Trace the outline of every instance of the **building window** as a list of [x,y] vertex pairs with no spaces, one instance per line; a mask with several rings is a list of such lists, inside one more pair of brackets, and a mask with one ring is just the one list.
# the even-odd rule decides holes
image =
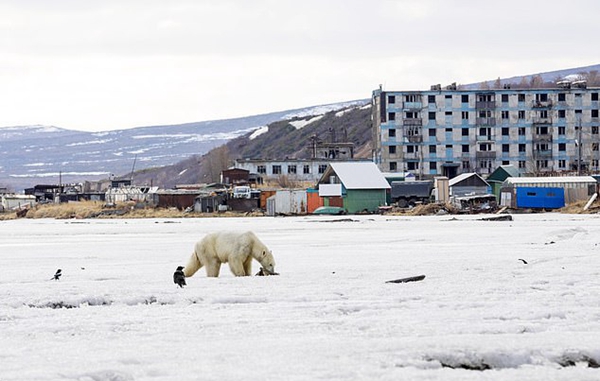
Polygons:
[[429,145],[429,153],[431,154],[435,154],[436,152],[436,146],[434,145]]
[[566,152],[566,143],[559,143],[558,146],[558,151],[564,152],[565,150]]
[[539,168],[548,168],[548,160],[537,160],[536,163],[536,167]]
[[525,102],[525,94],[518,94],[518,102]]
[[389,165],[389,170],[392,171],[396,171],[397,169],[397,163],[395,162],[390,162]]
[[564,126],[559,126],[558,129],[558,134],[561,135],[565,135],[566,131],[566,127]]
[[288,165],[288,174],[296,174],[297,172],[297,166],[295,165]]
[[452,99],[452,95],[448,94],[446,94],[445,97],[445,99]]
[[450,143],[450,145],[446,145],[445,148],[451,150],[453,149],[453,147]]
[[564,110],[558,110],[558,117],[561,118],[565,118],[566,116],[566,111]]
[[445,116],[451,116],[453,115],[452,111],[445,111]]
[[518,152],[521,153],[525,153],[526,151],[526,144],[519,144],[518,147]]
[[546,110],[543,110],[539,111],[539,117],[543,119],[547,119],[548,117],[548,111]]
[[526,161],[518,161],[518,168],[523,169],[527,168],[526,167]]
[[462,168],[465,169],[469,169],[470,167],[470,161],[465,161],[467,160],[463,161],[462,162]]
[[417,153],[418,151],[418,146],[412,145],[407,145],[406,147],[407,153]]
[[389,137],[396,137],[396,129],[389,129]]
[[510,152],[510,145],[508,144],[502,144],[502,151],[503,153],[507,153]]
[[502,137],[503,136],[509,136],[509,128],[507,127],[503,127],[501,130]]
[[592,151],[597,152],[599,151],[599,144],[597,142],[593,142],[595,143],[592,143]]
[[598,118],[599,112],[599,110],[597,109],[592,109],[591,112],[591,117],[594,118]]
[[410,170],[418,170],[419,166],[418,167],[418,162],[407,162],[407,169]]
[[469,118],[469,112],[467,111],[462,111],[461,114],[461,119],[464,120],[468,120]]
[[431,120],[435,120],[436,118],[436,112],[429,112],[428,115],[428,119]]
[[562,169],[566,168],[566,160],[562,159],[561,159],[559,160],[558,161],[558,167]]
[[564,93],[559,93],[558,96],[558,101],[561,102],[565,102],[566,100],[566,94]]
[[396,114],[393,112],[389,112],[388,115],[388,120],[391,121],[395,121],[396,119]]
[[257,173],[260,174],[266,174],[266,166],[264,165],[258,165],[257,168]]
[[470,145],[466,144],[465,144],[463,145],[462,146],[462,153],[469,153],[470,151]]
[[326,170],[327,169],[327,165],[325,164],[320,164],[318,168],[318,170],[319,174],[323,174]]
[[469,96],[467,94],[463,94],[462,96],[461,94],[461,102],[464,103],[468,103],[469,101]]
[[273,165],[272,168],[272,174],[276,175],[277,174],[281,174],[282,172],[282,170],[281,165]]
[[388,98],[388,103],[393,104],[395,103],[395,96],[393,95],[389,95]]
[[428,103],[430,104],[434,104],[436,103],[435,96],[436,95],[428,95]]
[[452,129],[451,127],[447,127],[446,129],[445,127],[445,132],[450,133],[452,133]]
[[391,154],[396,154],[396,146],[389,146],[388,149],[388,153]]
[[509,101],[509,97],[508,94],[502,94],[501,96],[501,100],[503,103],[507,103]]
[[524,120],[525,118],[525,110],[518,110],[518,119],[520,120]]
[[503,110],[505,111],[501,111],[501,118],[504,119],[509,119],[509,111]]
[[419,113],[417,112],[406,112],[405,114],[405,118],[410,119],[419,118]]
[[428,136],[431,137],[435,137],[436,135],[436,129],[431,128],[431,129],[428,130]]
[[525,127],[519,127],[518,130],[518,135],[520,136],[524,136],[526,135],[526,131]]
[[591,129],[591,133],[594,135],[598,135],[599,133],[599,126],[592,126]]
[[303,173],[306,174],[310,174],[310,165],[304,165],[303,168]]
[[429,169],[435,171],[437,168],[437,163],[432,161],[432,162],[429,163]]
[[508,161],[502,161],[502,165],[508,165],[511,163]]
[[591,101],[598,101],[599,99],[599,94],[597,93],[591,93]]
[[461,131],[461,136],[469,136],[469,129],[467,128],[462,128]]

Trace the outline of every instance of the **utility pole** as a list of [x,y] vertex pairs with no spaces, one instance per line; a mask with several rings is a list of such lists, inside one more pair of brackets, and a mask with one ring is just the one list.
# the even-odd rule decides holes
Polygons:
[[577,171],[577,175],[581,177],[581,170],[582,150],[582,133],[581,116],[577,116],[577,127],[576,125],[577,132],[578,154]]

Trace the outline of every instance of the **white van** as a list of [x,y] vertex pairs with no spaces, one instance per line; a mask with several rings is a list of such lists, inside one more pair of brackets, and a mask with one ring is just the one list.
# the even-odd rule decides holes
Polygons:
[[233,190],[233,197],[236,198],[243,198],[250,199],[251,197],[251,188],[248,186],[235,186]]

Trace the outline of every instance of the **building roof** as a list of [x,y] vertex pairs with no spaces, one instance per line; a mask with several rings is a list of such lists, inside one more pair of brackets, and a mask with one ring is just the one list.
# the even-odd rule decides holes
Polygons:
[[511,177],[520,177],[520,172],[516,167],[512,165],[501,165],[488,176],[487,181],[490,182],[503,182],[506,178]]
[[557,177],[510,177],[505,180],[505,184],[513,184],[517,185],[528,184],[535,184],[558,183],[562,184],[569,183],[596,183],[596,179],[591,176],[561,176]]
[[[481,176],[476,173],[463,173],[449,180],[449,186],[451,187],[456,185],[468,179],[474,178],[473,179],[474,181],[481,184],[483,186],[489,186],[489,185]],[[471,186],[474,184],[470,184]]]
[[330,177],[334,172],[346,189],[390,189],[391,187],[374,162],[331,162],[319,181],[319,183],[326,183]]

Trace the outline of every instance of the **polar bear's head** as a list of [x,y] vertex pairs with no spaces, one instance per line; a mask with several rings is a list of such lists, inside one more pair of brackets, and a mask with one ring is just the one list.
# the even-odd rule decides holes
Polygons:
[[263,268],[269,272],[274,273],[275,262],[271,251],[269,250],[265,250],[263,249],[258,260],[261,264]]

